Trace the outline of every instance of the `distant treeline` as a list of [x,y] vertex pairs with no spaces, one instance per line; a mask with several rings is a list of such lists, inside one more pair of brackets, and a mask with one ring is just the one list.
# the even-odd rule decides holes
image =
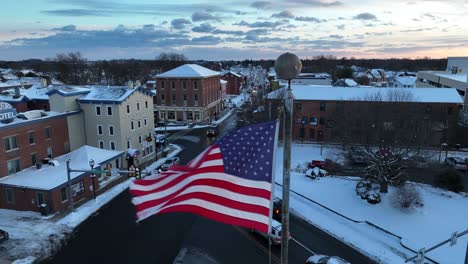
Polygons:
[[[125,85],[129,80],[133,81],[138,80],[144,82],[153,78],[156,74],[170,70],[186,63],[195,63],[215,70],[219,70],[220,66],[225,69],[233,65],[254,66],[259,65],[265,68],[274,67],[274,60],[254,60],[232,61],[189,61],[183,54],[167,53],[163,53],[152,60],[138,60],[134,59],[101,61],[89,61],[78,52],[70,52],[72,53],[59,54],[55,57],[44,60],[34,59],[19,61],[0,61],[0,68],[10,68],[19,70],[24,69],[32,69],[38,72],[48,73],[59,80],[69,84],[83,85],[86,84]],[[386,70],[399,71],[407,71],[414,72],[422,70],[445,70],[447,63],[447,59],[432,59],[428,58],[412,59],[367,59],[343,58],[339,59],[332,56],[319,56],[311,58],[303,59],[303,72],[323,72],[330,73],[334,77],[339,66],[347,67],[356,66],[364,68],[381,68]]]

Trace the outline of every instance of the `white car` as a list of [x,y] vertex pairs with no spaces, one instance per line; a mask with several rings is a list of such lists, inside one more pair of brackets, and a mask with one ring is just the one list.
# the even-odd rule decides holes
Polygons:
[[314,255],[308,258],[305,263],[308,264],[350,264],[350,263],[340,258],[335,256],[330,256],[322,255],[316,254],[318,255]]
[[175,164],[178,164],[179,162],[179,157],[170,157],[172,158],[167,158],[166,160],[161,167],[162,170],[165,171],[171,166]]
[[[276,245],[280,245],[281,243],[282,230],[281,232],[282,227],[281,223],[273,219],[272,220],[272,228],[270,233],[269,236],[271,238],[272,244]],[[267,239],[269,239],[268,238],[267,234],[256,230],[251,230],[254,232],[259,234]],[[291,238],[290,234],[288,239],[292,239]]]

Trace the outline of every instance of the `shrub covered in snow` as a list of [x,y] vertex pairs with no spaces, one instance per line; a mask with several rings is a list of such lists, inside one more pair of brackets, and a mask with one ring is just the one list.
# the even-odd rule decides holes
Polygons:
[[405,208],[405,209],[417,207],[421,207],[423,206],[423,202],[420,195],[415,186],[412,186],[408,184],[396,188],[396,189],[391,195],[391,201],[393,205],[397,208]]
[[318,177],[321,177],[328,176],[328,172],[325,170],[318,167],[313,167],[315,168],[307,169],[305,173],[306,176],[311,178],[314,179]]
[[372,190],[371,190],[367,192],[365,198],[366,199],[368,203],[373,204],[377,204],[381,202],[381,195],[376,192]]
[[371,181],[367,180],[361,180],[363,181],[359,181],[356,185],[356,189],[355,190],[357,195],[361,197],[362,199],[366,199],[366,197],[367,193],[371,190],[372,186],[372,185]]

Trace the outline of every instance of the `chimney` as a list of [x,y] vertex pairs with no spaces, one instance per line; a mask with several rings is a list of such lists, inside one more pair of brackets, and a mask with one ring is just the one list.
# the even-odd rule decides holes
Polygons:
[[19,87],[15,87],[14,90],[14,94],[13,98],[19,98],[21,96],[20,93],[20,88]]
[[128,88],[129,89],[133,89],[133,83],[130,79],[130,82],[129,80],[127,84]]
[[48,85],[47,79],[44,77],[40,79],[42,80],[41,81],[42,87],[47,87]]
[[136,87],[141,86],[141,81],[140,80],[136,80],[134,84]]

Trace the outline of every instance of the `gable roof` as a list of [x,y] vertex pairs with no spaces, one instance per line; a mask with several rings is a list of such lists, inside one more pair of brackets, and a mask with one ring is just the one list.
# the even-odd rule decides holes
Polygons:
[[[47,190],[53,189],[67,183],[66,162],[69,158],[71,160],[70,165],[71,168],[77,170],[90,170],[89,162],[90,158],[94,160],[97,166],[105,163],[123,154],[123,151],[111,150],[106,150],[86,145],[70,153],[54,158],[58,162],[55,166],[45,165],[40,169],[36,169],[35,167],[31,167],[0,179],[0,185],[5,185],[23,187],[34,189]],[[70,172],[71,179],[78,178],[86,174],[82,172]]]
[[222,74],[220,72],[216,72],[196,64],[185,64],[169,71],[163,73],[156,76],[158,78],[204,78],[214,76],[218,76]]

